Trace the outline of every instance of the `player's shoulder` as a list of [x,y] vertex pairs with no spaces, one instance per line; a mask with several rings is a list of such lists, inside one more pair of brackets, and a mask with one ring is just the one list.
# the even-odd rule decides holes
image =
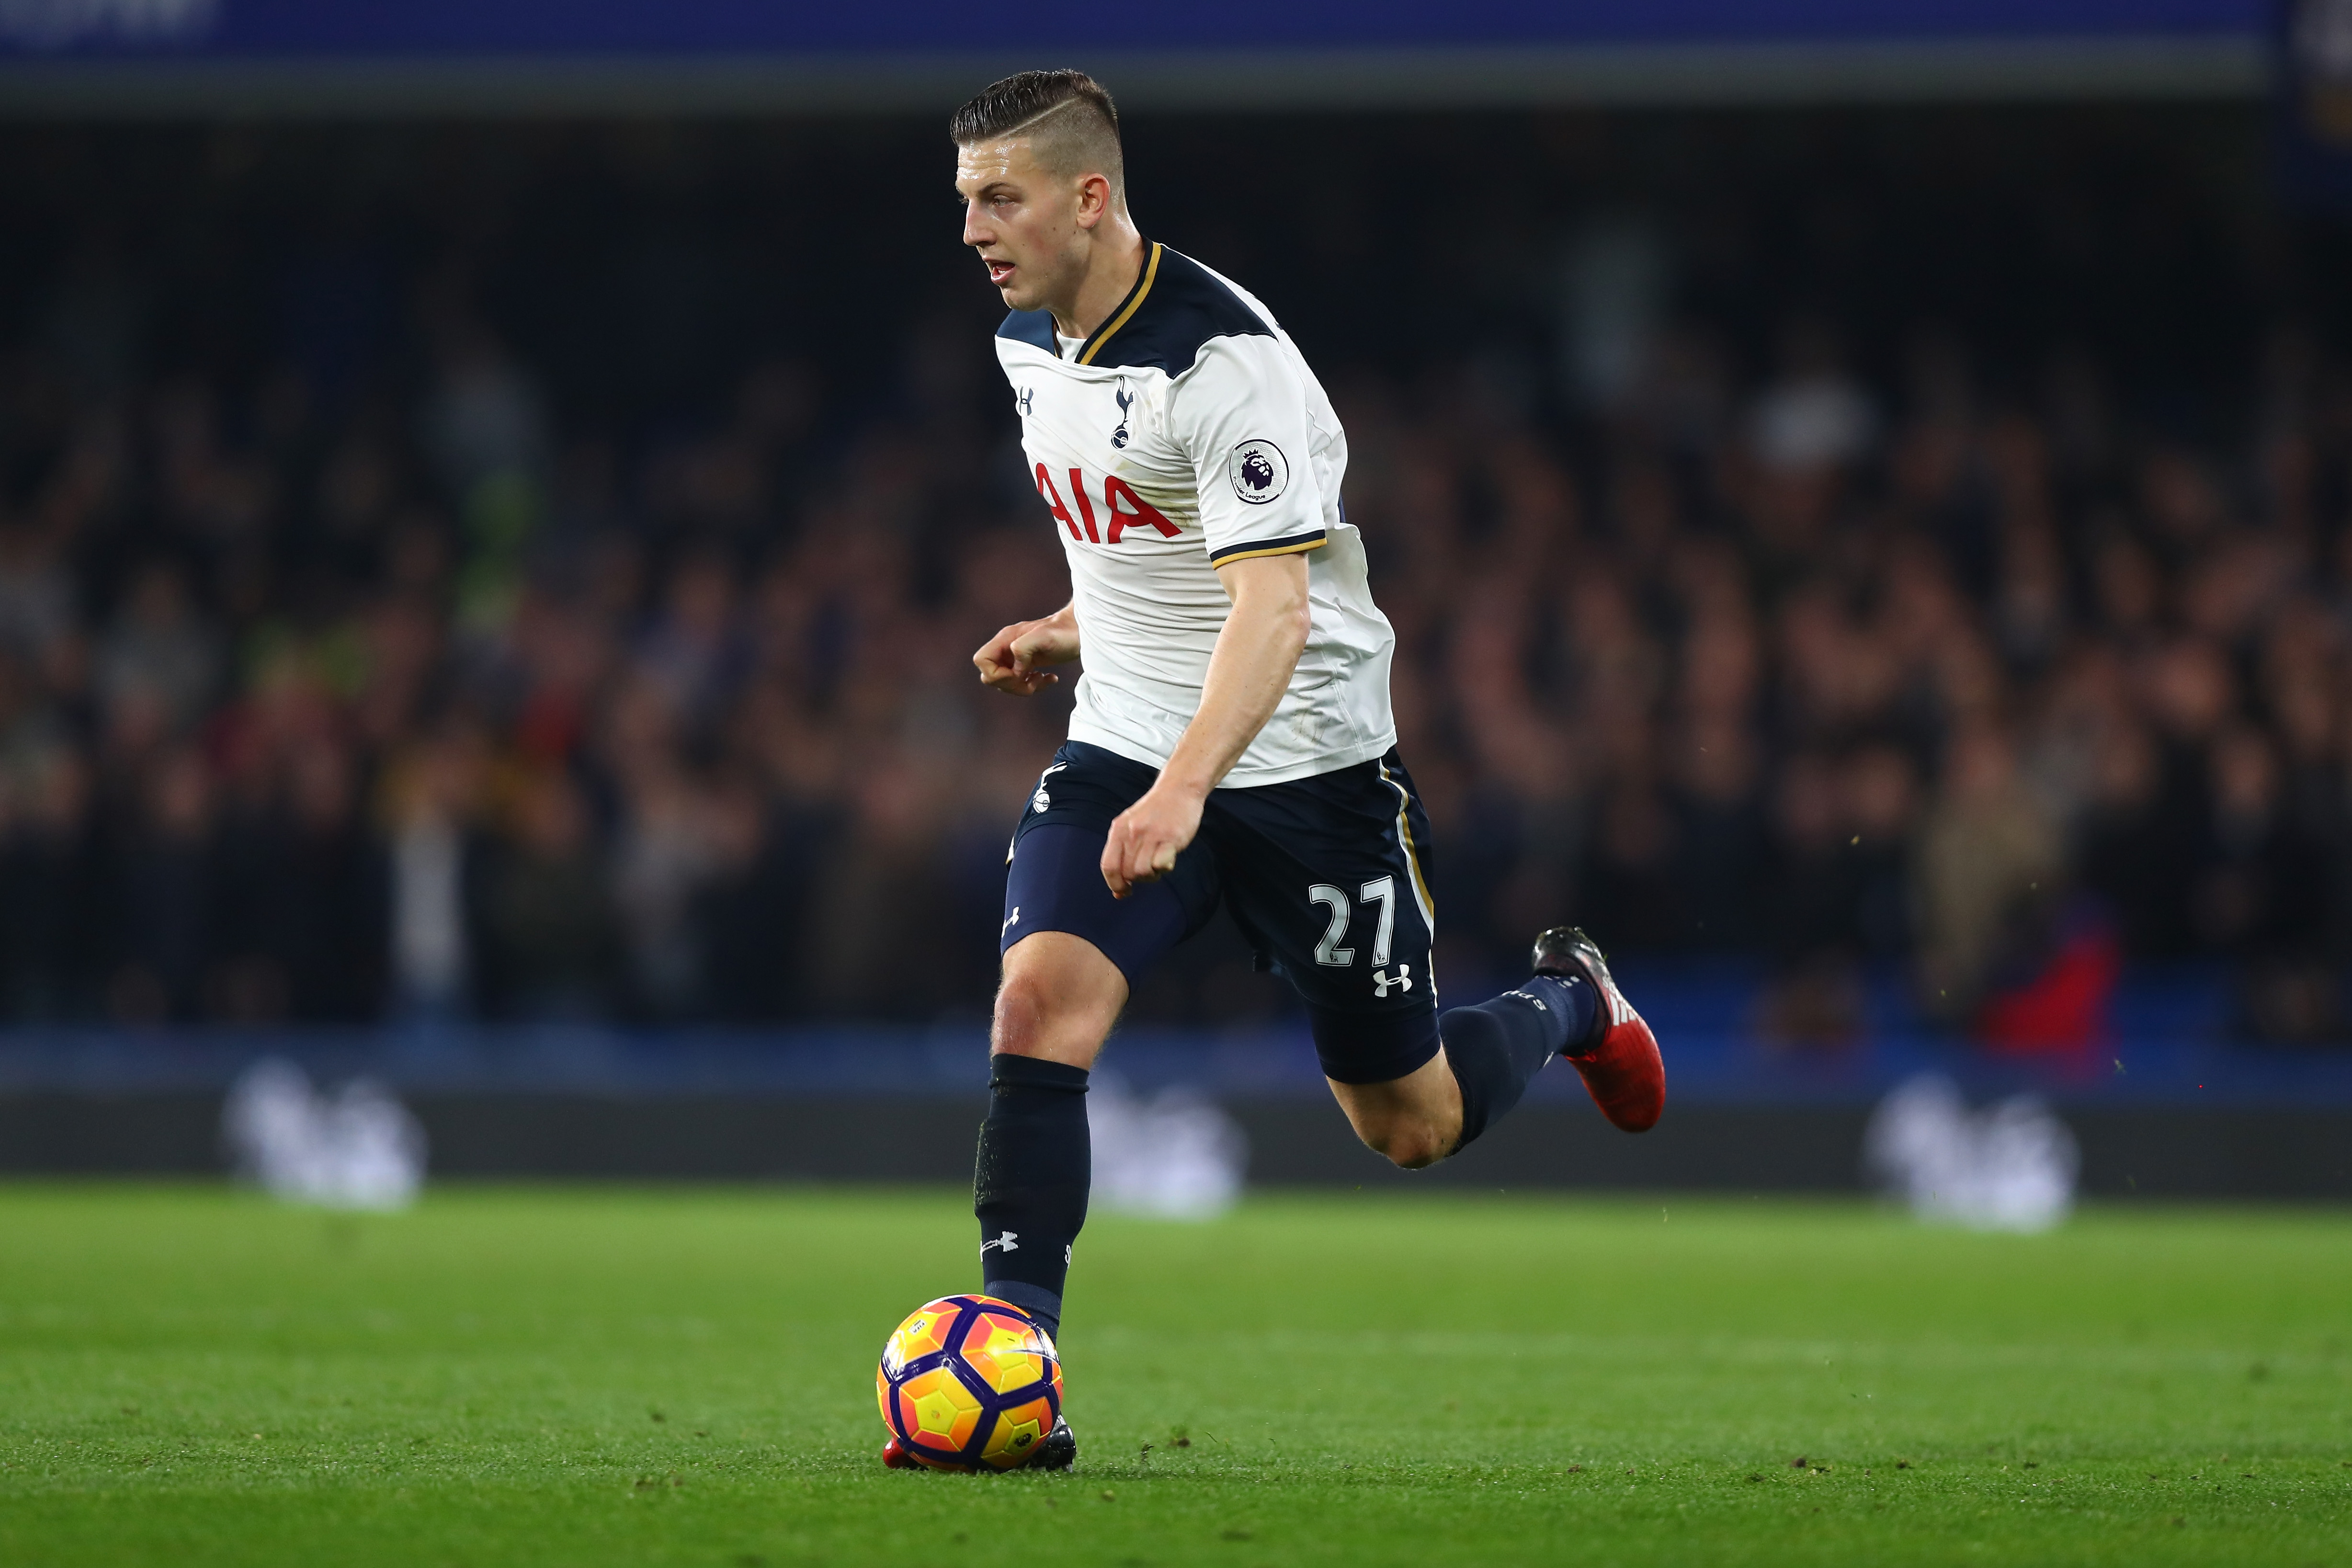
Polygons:
[[[1074,357],[1074,363],[1107,370],[1158,370],[1173,380],[1193,367],[1208,346],[1220,340],[1255,337],[1275,340],[1276,329],[1264,307],[1230,280],[1173,248],[1153,242],[1135,287]],[[1001,324],[998,338],[1032,346],[1060,357],[1050,312],[1013,311]]]
[[1193,367],[1207,346],[1222,339],[1276,338],[1274,324],[1263,307],[1231,281],[1179,251],[1155,243],[1136,289],[1078,356],[1082,362],[1121,368],[1157,369],[1173,379]]

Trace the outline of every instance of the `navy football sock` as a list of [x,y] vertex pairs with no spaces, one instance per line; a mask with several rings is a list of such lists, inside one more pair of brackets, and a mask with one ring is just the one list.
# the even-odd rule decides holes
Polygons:
[[974,1178],[974,1209],[982,1227],[982,1259],[985,1291],[1025,1310],[1043,1323],[1050,1336],[1058,1333],[1062,1295],[1072,1247],[1086,1217],[1092,1169],[1086,1098],[1087,1070],[1018,1055],[998,1054],[991,1059],[991,1107],[980,1132]]
[[1591,985],[1581,979],[1538,975],[1486,1003],[1449,1010],[1440,1018],[1440,1034],[1463,1098],[1463,1128],[1456,1150],[1465,1147],[1518,1102],[1528,1084],[1553,1055],[1591,1033],[1597,999]]

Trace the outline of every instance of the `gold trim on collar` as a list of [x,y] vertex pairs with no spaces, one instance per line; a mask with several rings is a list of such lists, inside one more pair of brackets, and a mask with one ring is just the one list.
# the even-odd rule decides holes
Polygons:
[[1082,365],[1090,365],[1102,346],[1132,318],[1148,295],[1154,282],[1162,250],[1159,242],[1152,242],[1148,260],[1138,285],[1124,306],[1107,325],[1098,331],[1090,342],[1082,349],[1074,363]]

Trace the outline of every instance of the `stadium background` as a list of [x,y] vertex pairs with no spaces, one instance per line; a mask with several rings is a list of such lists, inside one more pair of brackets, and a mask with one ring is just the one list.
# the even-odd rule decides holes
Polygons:
[[[988,353],[994,303],[954,241],[940,116],[1003,63],[948,13],[747,20],[726,7],[353,11],[334,21],[226,3],[11,7],[0,74],[0,1163],[21,1169],[210,1168],[220,1089],[259,1053],[385,1076],[419,1105],[446,1170],[954,1175],[978,1080],[1004,834],[1060,723],[1055,704],[982,700],[965,659],[995,625],[1058,603],[1064,578]],[[1280,12],[1227,43],[1211,17],[1035,26],[1121,91],[1143,226],[1247,282],[1298,337],[1349,424],[1349,498],[1399,639],[1400,725],[1438,831],[1439,973],[1454,994],[1493,989],[1539,923],[1579,919],[1618,954],[1677,1062],[1677,1117],[1635,1155],[1570,1132],[1573,1085],[1556,1084],[1460,1180],[1845,1185],[1869,1101],[1917,1066],[2053,1093],[2083,1135],[2096,1189],[2343,1194],[2352,1084],[2344,971],[2352,937],[2352,370],[2337,60],[2252,5],[2018,8],[1466,9],[1450,20]],[[1221,929],[1139,994],[1116,1060],[1142,1082],[1202,1081],[1239,1109],[1271,1178],[1362,1180],[1286,998]]]

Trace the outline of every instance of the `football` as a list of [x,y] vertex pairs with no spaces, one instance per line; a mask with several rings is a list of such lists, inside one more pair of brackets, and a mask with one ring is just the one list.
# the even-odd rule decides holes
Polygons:
[[1062,1406],[1061,1368],[1052,1339],[1037,1322],[1014,1305],[985,1295],[958,1295],[934,1300],[915,1310],[888,1336],[877,1371],[877,1394],[883,1420],[908,1457],[925,1468],[954,1471],[1006,1470],[1024,1464],[1053,1427]]

